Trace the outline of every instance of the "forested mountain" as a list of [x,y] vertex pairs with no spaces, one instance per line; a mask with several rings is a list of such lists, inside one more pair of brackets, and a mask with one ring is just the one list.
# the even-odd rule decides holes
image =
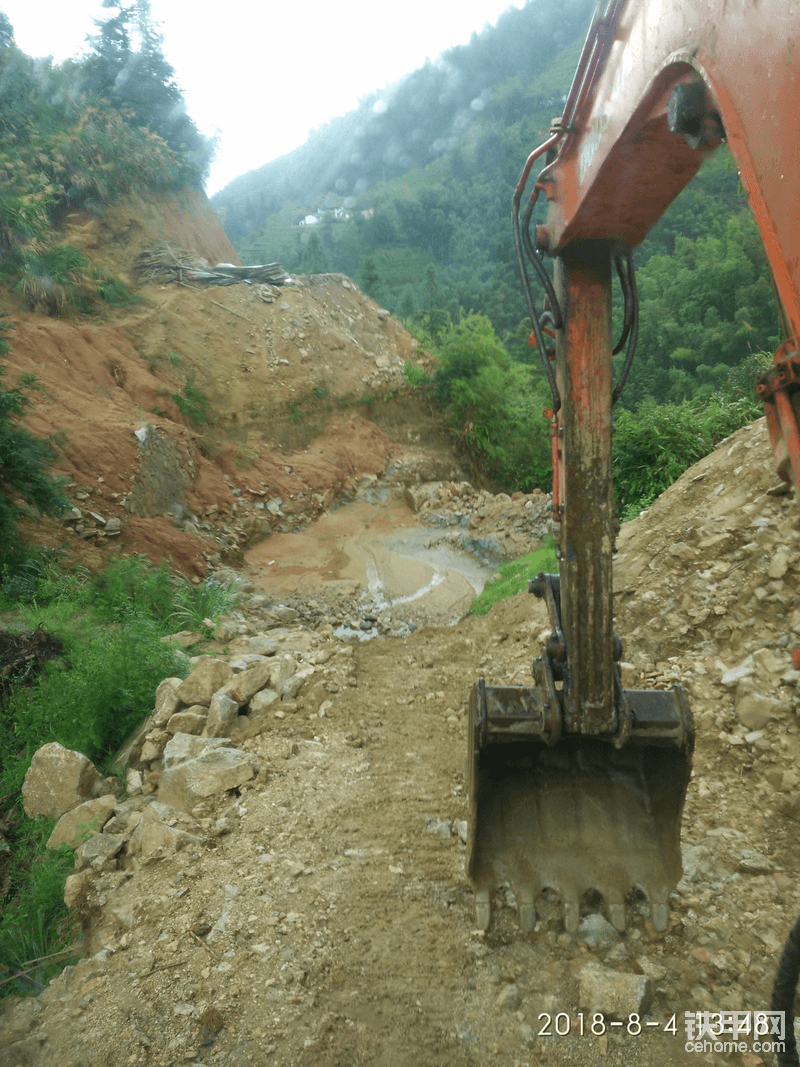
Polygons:
[[[531,0],[524,9],[509,8],[494,25],[473,36],[467,45],[454,47],[386,89],[363,98],[357,109],[315,129],[301,148],[235,179],[211,199],[216,209],[223,213],[227,233],[237,247],[288,201],[309,205],[329,193],[345,198],[360,195],[375,182],[402,175],[412,168],[421,167],[468,141],[478,121],[489,113],[503,125],[515,122],[530,110],[532,100],[525,89],[571,41],[586,31],[595,0],[563,0],[557,5],[545,0]],[[559,88],[542,85],[536,104],[557,113],[562,103]],[[257,131],[264,140],[265,156],[269,151],[269,122]],[[499,100],[495,94],[500,85],[508,86]]]
[[[431,382],[415,368],[412,378],[431,390],[447,412],[454,432],[477,464],[508,488],[549,484],[549,442],[541,411],[552,403],[537,353],[526,342],[530,331],[513,251],[510,217],[511,196],[528,153],[546,138],[552,117],[560,113],[575,70],[590,17],[589,6],[576,2],[558,8],[533,0],[522,11],[508,11],[496,26],[409,76],[381,98],[370,98],[355,112],[316,131],[302,149],[236,180],[213,200],[244,262],[281,261],[290,272],[338,271],[355,277],[367,293],[403,320],[440,362]],[[635,253],[641,304],[638,350],[617,414],[616,451],[621,505],[634,510],[671,482],[676,462],[691,461],[701,437],[706,448],[759,411],[753,400],[753,378],[778,343],[778,322],[766,260],[735,169],[725,148],[709,160]],[[678,441],[674,425],[705,426]]]
[[[357,111],[317,131],[299,151],[240,178],[212,200],[244,262],[279,260],[292,272],[340,271],[355,277],[369,294],[407,322],[435,311],[456,323],[469,309],[486,315],[514,360],[535,363],[536,355],[526,344],[529,330],[512,248],[509,201],[526,156],[546,137],[551,117],[559,112],[574,73],[589,17],[586,5],[568,3],[555,20],[552,7],[535,0],[522,10],[507,11],[496,26],[402,81],[383,102],[371,98]],[[682,194],[636,253],[642,309],[638,355],[622,402],[634,407],[648,394],[662,402],[711,393],[747,355],[777,344],[777,319],[765,257],[733,164],[723,148]],[[568,31],[574,36],[560,52],[552,53]],[[312,212],[315,225],[299,225]]]

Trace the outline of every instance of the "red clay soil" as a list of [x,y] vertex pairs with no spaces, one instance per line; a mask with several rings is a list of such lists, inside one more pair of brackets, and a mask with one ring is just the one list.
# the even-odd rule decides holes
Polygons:
[[[78,508],[123,520],[120,536],[90,546],[53,523],[33,523],[37,538],[54,544],[66,538],[79,560],[94,568],[118,544],[125,552],[144,552],[156,560],[170,557],[179,568],[202,574],[213,545],[204,537],[180,529],[174,516],[133,514],[125,502],[142,461],[136,432],[149,424],[174,445],[185,475],[184,518],[200,520],[211,511],[215,520],[234,521],[237,487],[252,504],[279,497],[285,515],[314,517],[359,475],[379,471],[394,447],[388,436],[357,412],[358,400],[404,389],[403,364],[415,355],[415,341],[345,277],[325,274],[270,293],[256,286],[194,288],[175,284],[138,284],[134,262],[140,250],[165,242],[214,262],[240,262],[205,197],[194,189],[177,194],[133,197],[109,208],[103,216],[71,215],[58,239],[84,250],[96,267],[107,269],[136,290],[140,303],[60,320],[27,311],[19,295],[0,289],[0,307],[14,324],[4,380],[10,384],[21,374],[35,374],[40,384],[25,424],[38,435],[66,434],[57,468],[71,483],[68,490]],[[183,416],[173,397],[183,397],[193,385],[208,405],[200,425]]]

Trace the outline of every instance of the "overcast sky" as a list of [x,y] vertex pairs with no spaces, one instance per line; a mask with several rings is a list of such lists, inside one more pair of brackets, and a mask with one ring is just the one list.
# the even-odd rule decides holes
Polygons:
[[[164,51],[184,91],[189,113],[204,134],[220,133],[220,143],[207,188],[209,196],[235,177],[303,144],[310,129],[357,106],[358,100],[407,74],[451,47],[465,42],[509,7],[524,7],[524,0],[406,0],[401,4],[385,4],[371,0],[352,0],[339,4],[310,0],[293,0],[284,4],[253,0],[201,5],[184,0],[151,0],[152,13],[164,36]],[[28,54],[62,60],[84,51],[86,34],[96,32],[92,19],[104,14],[99,0],[0,0],[0,7],[14,27],[17,45]]]

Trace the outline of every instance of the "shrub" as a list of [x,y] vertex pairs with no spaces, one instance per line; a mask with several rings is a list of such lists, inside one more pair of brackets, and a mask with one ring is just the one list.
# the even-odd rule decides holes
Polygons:
[[98,280],[97,295],[108,304],[117,307],[123,307],[132,306],[139,303],[141,298],[120,280],[107,274],[101,274]]
[[207,619],[213,620],[230,611],[237,599],[237,585],[223,586],[212,577],[196,586],[181,576],[172,579],[175,605],[168,619],[182,623],[192,629],[203,629]]
[[174,608],[174,580],[165,562],[156,567],[144,556],[133,556],[111,562],[91,583],[91,599],[94,613],[103,621],[113,622],[135,615],[160,624],[165,624]]
[[52,610],[35,605],[37,623],[54,632],[65,646],[65,658],[45,664],[35,689],[21,689],[11,694],[6,711],[15,731],[3,758],[3,793],[19,788],[35,749],[52,740],[83,753],[102,765],[152,709],[153,693],[164,677],[187,674],[186,663],[171,646],[159,640],[159,629],[153,621],[131,613],[112,626],[99,626],[91,615],[75,616],[67,621],[54,617]]
[[652,398],[647,398],[635,412],[623,410],[617,412],[615,422],[613,465],[616,505],[622,521],[632,518],[652,502],[687,469],[713,450],[720,441],[762,413],[762,409],[754,394],[754,379],[770,365],[771,358],[760,352],[750,357],[732,371],[722,388],[709,399],[694,398],[681,403],[660,405]]
[[194,373],[190,373],[182,391],[171,395],[182,415],[198,428],[213,421],[208,398],[201,390],[196,387]]
[[[0,583],[5,584],[11,573],[26,557],[16,526],[17,520],[26,513],[26,503],[45,515],[59,515],[70,505],[61,481],[51,478],[50,469],[57,455],[57,449],[63,442],[63,435],[54,435],[48,438],[38,437],[19,424],[20,417],[34,404],[29,394],[36,386],[36,378],[31,375],[19,377],[15,386],[9,387],[3,383],[4,366],[0,365],[0,575]],[[0,324],[0,345],[2,345],[2,329],[8,327]]]
[[72,305],[82,311],[90,311],[92,298],[97,290],[89,270],[89,262],[86,256],[77,249],[67,245],[57,245],[51,248],[39,250],[23,258],[18,287],[25,297],[28,307],[33,310],[41,307],[51,316],[63,316]]
[[[546,422],[541,413],[550,400],[542,393],[543,381],[531,367],[512,362],[487,317],[470,312],[454,325],[448,318],[437,326],[436,343],[432,344],[433,334],[422,329],[420,339],[431,347],[439,363],[432,379],[434,397],[447,413],[450,426],[460,446],[476,466],[509,492],[539,488],[548,489],[551,483],[550,448]],[[403,370],[411,384],[429,380],[423,369],[407,363]]]
[[403,373],[409,385],[413,388],[422,388],[430,385],[432,381],[430,375],[426,372],[424,368],[413,362],[408,361],[403,364]]
[[[61,575],[53,559],[42,557],[19,569],[18,586],[26,595],[13,606],[28,628],[44,629],[63,646],[63,656],[41,664],[38,673],[6,684],[0,698],[3,704],[3,725],[0,731],[0,794],[11,852],[9,892],[0,909],[0,964],[7,969],[9,979],[0,980],[0,993],[37,993],[69,961],[73,938],[63,900],[64,880],[74,865],[71,852],[53,853],[44,846],[54,821],[27,819],[22,809],[20,790],[34,751],[53,740],[84,753],[106,772],[112,755],[152,709],[154,690],[166,676],[185,676],[190,668],[186,658],[160,639],[193,591],[185,580],[173,578],[165,567],[155,568],[140,558],[119,561],[93,580],[84,570]],[[215,605],[192,599],[198,610]],[[4,582],[5,601],[15,586]]]

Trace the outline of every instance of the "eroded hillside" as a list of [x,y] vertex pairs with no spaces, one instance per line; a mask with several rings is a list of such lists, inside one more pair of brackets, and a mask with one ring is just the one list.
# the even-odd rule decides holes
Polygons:
[[[422,438],[437,458],[439,476],[453,474],[453,464],[439,422],[406,400],[402,367],[415,351],[413,338],[346,278],[332,275],[292,279],[283,287],[244,283],[229,287],[208,286],[183,276],[180,282],[144,282],[137,274],[137,257],[144,248],[190,251],[200,263],[239,262],[203,195],[189,189],[180,195],[129,199],[100,216],[69,216],[60,238],[89,255],[94,267],[107,269],[138,292],[139,304],[64,320],[26,312],[18,295],[2,292],[0,303],[14,321],[7,375],[36,374],[42,388],[28,423],[38,434],[67,433],[59,469],[69,477],[72,501],[81,514],[69,523],[69,536],[81,559],[98,566],[98,551],[120,543],[124,550],[171,558],[180,569],[204,573],[210,563],[241,562],[241,550],[284,523],[307,523],[363,473],[375,473],[391,453]],[[277,524],[264,503],[280,499],[283,519]],[[63,533],[51,525],[44,535],[54,545]]]

